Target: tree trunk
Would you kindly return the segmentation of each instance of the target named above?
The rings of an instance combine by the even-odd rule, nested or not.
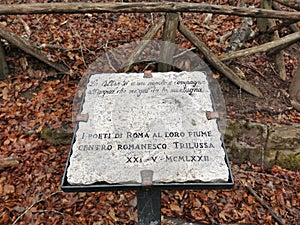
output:
[[[291,81],[289,89],[290,96],[291,98],[291,102],[293,106],[296,110],[300,112],[300,64],[299,64],[296,70],[295,75]]]
[[[139,12],[142,13],[165,12],[169,13],[182,12],[195,12],[208,13],[254,17],[278,18],[283,19],[300,20],[300,12],[277,11],[271,10],[267,10],[256,8],[237,7],[224,5],[215,5],[200,3],[174,2],[147,2],[125,3],[85,3],[80,2],[76,3],[43,3],[21,4],[0,4],[0,15],[11,15],[32,14],[73,13],[105,13],[109,12],[116,13],[135,13]]]
[[[0,80],[4,80],[6,79],[9,72],[9,70],[6,62],[4,49],[0,40]]]

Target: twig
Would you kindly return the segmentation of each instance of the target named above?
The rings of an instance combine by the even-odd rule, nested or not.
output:
[[[287,180],[270,174],[257,172],[255,171],[248,171],[240,169],[239,169],[235,171],[233,171],[233,173],[235,177],[239,177],[238,174],[241,173],[250,174],[257,177],[258,176],[264,176],[278,180],[280,180],[283,184],[284,182],[284,185],[288,186],[294,189],[295,189],[295,185],[291,182],[287,181]],[[297,192],[297,189],[296,190]]]
[[[147,70],[150,66],[156,63],[156,61],[152,62],[149,62],[145,67],[143,70],[143,72]]]
[[[28,36],[32,35],[31,34],[31,31],[27,23],[22,19],[20,15],[17,15],[18,20],[19,19],[23,26]]]
[[[41,44],[41,45],[37,47],[40,49],[44,49],[49,48],[47,49],[52,49],[60,51],[65,51],[65,52],[69,51],[73,51],[78,49],[68,49],[61,46],[49,44]]]
[[[271,108],[263,107],[264,106],[253,109],[246,110],[242,111],[242,113],[249,114],[259,112],[265,112],[269,114],[270,115],[276,115],[281,114],[287,111],[292,110],[292,107],[288,107],[284,109],[280,110],[275,110]]]
[[[80,47],[79,45],[80,53],[81,57],[85,68],[87,68],[87,67],[84,57],[82,42],[81,37],[78,31],[74,31],[74,29],[73,29],[69,26],[68,26],[74,36],[75,36],[79,39],[79,43]]]
[[[15,225],[28,211],[37,204],[44,201],[53,196],[59,193],[62,193],[62,191],[58,191],[56,192],[55,192],[51,194],[43,199],[38,200],[31,204],[18,218],[14,221],[12,225]]]
[[[255,198],[262,206],[268,210],[276,222],[280,225],[284,225],[284,223],[282,221],[273,211],[258,195],[255,191],[246,181],[241,181],[240,179],[241,184],[245,187],[247,188],[247,189]]]
[[[235,64],[237,64],[244,67],[248,68],[257,73],[262,77],[265,78],[265,75],[260,72],[257,68],[252,65],[248,64],[249,65],[246,65],[240,62],[235,61]]]
[[[0,214],[0,218],[7,212],[4,211]]]
[[[105,55],[108,61],[108,63],[112,70],[117,73],[118,72],[114,66],[113,66],[109,57],[109,53],[108,51]]]
[[[173,56],[173,59],[179,58],[181,56],[187,53],[196,49],[197,48],[193,47],[191,48],[186,50],[181,52],[181,53],[178,54]]]
[[[84,65],[85,68],[87,68],[87,65],[85,61],[84,56],[82,44],[81,38],[79,34],[78,33],[80,48],[80,52]]]

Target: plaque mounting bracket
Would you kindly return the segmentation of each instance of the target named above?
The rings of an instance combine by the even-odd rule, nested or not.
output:
[[[140,184],[143,186],[152,186],[153,182],[153,173],[155,173],[151,170],[144,170],[140,171],[142,183]]]
[[[88,113],[86,114],[77,114],[75,120],[77,122],[87,122],[89,118],[89,114]]]
[[[152,72],[151,70],[146,70],[145,69],[143,78],[152,78],[153,77]]]
[[[206,114],[207,119],[209,120],[216,119],[220,119],[220,115],[219,112],[215,111],[207,111]]]

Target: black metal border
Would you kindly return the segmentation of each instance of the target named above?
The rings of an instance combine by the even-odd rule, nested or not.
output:
[[[67,181],[67,169],[69,165],[69,160],[72,153],[72,146],[67,160],[67,161],[62,180],[61,189],[66,192],[89,192],[110,191],[133,190],[141,189],[142,188],[146,188],[140,184],[135,183],[129,184],[109,184],[104,182],[102,183],[97,183],[89,185],[70,185]],[[187,182],[181,183],[177,182],[163,183],[153,183],[152,188],[156,188],[164,190],[168,190],[172,189],[181,190],[186,189],[201,190],[208,189],[206,190],[215,189],[229,189],[233,187],[234,181],[232,173],[226,152],[225,159],[228,167],[229,173],[229,177],[228,182],[221,182],[217,183],[209,182]]]
[[[136,190],[146,188],[140,184],[136,183],[120,184],[111,184],[104,182],[100,182],[89,185],[72,185],[68,183],[67,178],[67,170],[70,163],[70,158],[72,154],[72,147],[75,141],[75,134],[78,127],[78,123],[77,121],[69,153],[63,175],[61,185],[61,189],[66,192],[88,192],[111,191],[132,190]],[[234,180],[229,162],[228,157],[222,136],[222,144],[225,154],[225,161],[227,165],[229,172],[229,178],[227,182],[180,182],[158,183],[154,183],[150,188],[154,188],[164,190],[170,190],[174,189],[179,190],[188,190],[186,189],[199,190],[224,189],[228,189],[232,188],[234,184]],[[214,111],[215,109],[215,105],[214,98],[211,92],[211,98]],[[84,101],[83,97],[82,102],[80,109],[81,109]],[[203,72],[207,75],[207,71],[198,71]],[[196,72],[195,70],[190,72]],[[217,120],[218,128],[219,124]],[[89,80],[91,74],[88,79]]]

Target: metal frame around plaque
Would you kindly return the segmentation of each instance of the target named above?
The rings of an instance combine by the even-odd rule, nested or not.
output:
[[[89,118],[85,118],[89,115],[83,115],[81,114],[76,124],[72,141],[63,176],[62,178],[61,189],[66,192],[86,192],[109,191],[132,190],[141,190],[145,188],[145,185],[142,183],[114,183],[112,184],[104,182],[98,182],[93,184],[87,185],[72,185],[68,183],[67,178],[67,170],[70,163],[70,158],[72,154],[73,150],[72,149],[75,142],[75,134],[78,128],[79,121],[87,120]],[[222,146],[225,153],[225,162],[227,165],[229,172],[229,177],[227,182],[188,182],[173,182],[163,183],[151,182],[148,186],[153,189],[162,190],[168,190],[173,189],[180,190],[191,189],[195,190],[214,189],[229,189],[233,187],[234,181],[227,154],[223,139],[222,137]],[[219,128],[218,114],[216,111],[210,113],[211,119],[216,119]],[[210,94],[212,104],[215,111],[215,104],[212,94]],[[83,97],[80,111],[82,108],[84,99]]]

